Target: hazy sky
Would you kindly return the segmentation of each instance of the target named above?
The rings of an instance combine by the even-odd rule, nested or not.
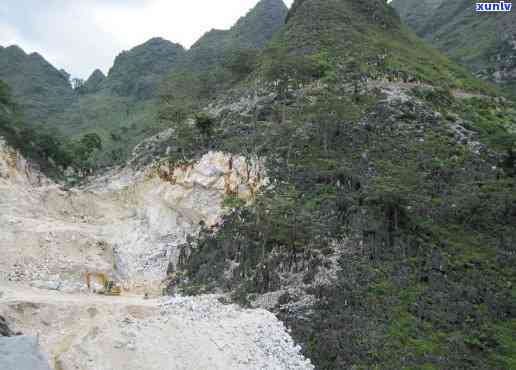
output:
[[[127,50],[155,36],[159,36],[189,47],[206,32],[213,28],[227,29],[256,4],[259,0],[0,0],[0,45],[5,47],[16,43],[28,53],[36,51],[41,54],[57,68],[63,68],[74,76],[87,78],[96,67],[107,73],[113,62],[115,56],[123,50]],[[289,7],[294,0],[285,0]]]

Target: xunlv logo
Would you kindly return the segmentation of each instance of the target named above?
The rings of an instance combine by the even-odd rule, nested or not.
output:
[[[476,3],[476,11],[479,12],[510,12],[512,8],[512,3],[507,3],[503,1],[501,1],[497,3]]]

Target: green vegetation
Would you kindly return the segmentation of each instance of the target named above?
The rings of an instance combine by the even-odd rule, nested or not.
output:
[[[512,367],[515,352],[511,349],[516,308],[514,301],[516,218],[514,134],[516,113],[512,103],[502,98],[455,98],[450,89],[496,93],[495,89],[477,80],[406,31],[383,1],[365,1],[358,4],[343,0],[294,2],[286,27],[258,58],[258,66],[248,79],[259,80],[278,96],[252,118],[229,112],[213,123],[209,144],[199,143],[197,126],[181,125],[176,139],[183,157],[194,158],[210,148],[267,158],[268,175],[274,180],[274,188],[262,191],[253,205],[237,205],[229,198],[224,203],[237,210],[226,217],[217,233],[205,229],[198,240],[188,243],[193,253],[180,264],[192,283],[208,291],[221,288],[231,291],[234,298],[245,305],[256,294],[288,289],[292,280],[302,279],[304,293],[284,293],[280,303],[300,303],[293,312],[285,306],[276,307],[279,316],[292,328],[294,337],[304,345],[305,352],[320,369],[437,369],[460,368],[503,369]],[[424,81],[435,86],[413,90],[415,100],[386,103],[380,91],[362,87],[362,77]],[[319,285],[317,275],[331,265],[331,256],[340,255],[336,281]],[[315,307],[305,307],[299,301],[308,293],[318,299]],[[316,79],[324,81],[325,87],[312,88]]]
[[[43,125],[28,125],[18,106],[14,103],[9,86],[0,80],[0,136],[6,139],[10,146],[22,152],[25,156],[39,165],[42,170],[52,177],[61,178],[63,170],[70,167],[76,170],[81,177],[98,168],[98,154],[102,147],[102,139],[95,133],[85,134],[74,140],[64,137],[60,132]]]
[[[419,34],[422,28],[424,28],[426,24],[430,19],[429,15],[433,13],[444,1],[442,0],[428,0],[415,2],[408,0],[393,0],[390,5],[395,8],[405,23],[415,30]]]
[[[244,138],[237,134],[245,125],[233,121],[231,127],[216,127],[211,137],[221,150],[254,144],[259,155],[271,155],[267,165],[277,186],[262,194],[253,206],[242,206],[225,218],[222,228],[215,234],[206,232],[193,247],[193,254],[183,265],[195,285],[204,285],[209,289],[222,287],[234,291],[234,297],[246,302],[250,294],[274,291],[287,287],[283,274],[301,274],[310,294],[319,298],[314,312],[279,313],[293,329],[296,339],[305,344],[306,354],[322,369],[355,368],[504,368],[514,358],[507,346],[510,337],[500,337],[500,328],[509,333],[515,313],[513,292],[516,282],[514,253],[516,202],[513,177],[509,171],[492,169],[498,162],[476,155],[450,135],[444,120],[434,119],[429,106],[416,108],[410,103],[386,107],[378,103],[378,97],[372,96],[359,104],[350,96],[350,115],[340,109],[345,102],[331,107],[324,100],[309,108],[290,104],[284,123],[262,123]],[[334,285],[312,285],[314,277],[325,264],[325,256],[336,251],[332,240],[346,238],[346,253],[341,257],[338,279]],[[235,262],[232,277],[225,278],[223,272],[229,260]],[[349,121],[348,116],[356,116],[357,120]]]
[[[359,2],[347,0],[330,0],[325,2],[319,1],[296,1],[289,13],[289,20],[282,33],[275,38],[277,46],[291,52],[311,55],[325,52],[328,60],[334,65],[334,72],[341,79],[356,79],[357,75],[374,79],[379,78],[401,79],[407,81],[423,81],[449,88],[456,88],[493,93],[494,88],[474,78],[465,70],[449,60],[440,53],[420,40],[403,26],[394,10],[382,0]]]
[[[261,0],[247,15],[243,17],[229,30],[212,30],[208,32],[195,43],[187,53],[183,61],[180,63],[182,67],[194,72],[204,72],[212,70],[216,66],[224,65],[228,55],[235,51],[244,50],[248,51],[262,49],[273,36],[283,25],[288,10],[282,0]]]
[[[67,107],[74,100],[74,92],[68,80],[69,76],[64,71],[59,71],[52,66],[38,54],[34,53],[29,55],[17,46],[11,46],[6,48],[0,47],[0,78],[11,87],[14,99],[30,124],[43,121],[51,115]]]
[[[283,24],[288,10],[282,0],[261,0],[246,16],[241,18],[229,31],[211,30],[195,43],[178,64],[163,81],[160,87],[160,118],[166,121],[180,122],[192,115],[204,107],[217,95],[246,80],[258,67],[260,52]]]
[[[156,96],[157,88],[159,83],[172,67],[178,63],[180,59],[184,57],[185,51],[182,46],[160,38],[153,38],[143,44],[136,47],[128,51],[124,51],[116,57],[114,64],[105,80],[101,85],[100,89],[106,89],[113,94],[118,96],[127,97],[139,101],[147,100]]]
[[[202,229],[198,239],[189,238],[181,250],[179,269],[187,275],[178,288],[189,295],[223,289],[232,293],[234,299],[246,305],[257,294],[278,291],[283,292],[276,310],[319,369],[511,369],[515,366],[516,274],[516,107],[514,102],[498,96],[496,88],[478,80],[407,30],[385,0],[296,0],[282,25],[287,12],[280,0],[264,0],[230,31],[210,31],[187,53],[175,47],[169,58],[149,69],[151,84],[137,78],[138,66],[156,58],[150,47],[121,55],[107,79],[98,74],[76,89],[73,102],[46,121],[46,130],[58,127],[66,138],[38,128],[28,132],[10,99],[5,85],[0,84],[0,133],[18,146],[60,166],[73,166],[85,175],[99,166],[120,163],[138,140],[165,127],[172,127],[175,135],[164,145],[171,160],[179,164],[194,160],[211,149],[265,159],[271,186],[261,191],[252,205],[227,195],[223,205],[235,211],[225,217],[218,230]],[[395,99],[387,96],[373,82],[398,83],[393,87],[426,82]],[[305,304],[307,295],[316,300],[313,306]],[[159,39],[146,45],[163,45]]]
[[[473,3],[469,1],[454,1],[426,0],[415,2],[404,0],[394,0],[391,5],[397,10],[405,22],[420,36],[425,38],[455,61],[464,65],[485,79],[499,83],[514,94],[514,82],[513,72],[516,67],[516,54],[511,43],[511,35],[515,29],[516,19],[514,12],[504,13],[478,14],[473,11]]]

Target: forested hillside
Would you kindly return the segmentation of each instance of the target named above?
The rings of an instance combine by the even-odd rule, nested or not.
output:
[[[293,330],[294,337],[303,343],[305,352],[320,369],[368,368],[393,369],[433,369],[456,368],[503,369],[515,367],[514,335],[516,324],[514,250],[516,236],[515,159],[516,105],[498,96],[495,88],[480,81],[408,32],[401,24],[393,9],[382,1],[323,0],[296,1],[289,13],[287,23],[271,45],[258,56],[255,69],[231,93],[223,93],[190,125],[175,115],[177,135],[169,144],[171,161],[182,161],[213,149],[267,158],[267,166],[273,185],[258,196],[255,205],[244,205],[229,194],[226,205],[235,209],[216,231],[210,229],[183,247],[180,269],[191,281],[182,288],[189,292],[206,292],[222,288],[233,293],[234,299],[245,304],[256,304],[267,297],[275,310]],[[188,102],[189,97],[171,94],[169,99]]]
[[[20,48],[16,46],[12,46],[4,48],[0,46],[0,79],[8,83],[11,87],[14,98],[18,101],[28,120],[41,122],[57,112],[61,111],[73,101],[74,97],[74,92],[68,80],[69,78],[66,72],[57,70],[41,56],[37,53],[27,54]]]
[[[230,29],[209,32],[187,51],[180,45],[157,37],[117,56],[107,76],[97,69],[86,81],[74,80],[75,90],[71,86],[65,73],[58,71],[36,54],[28,56],[18,47],[0,48],[0,76],[11,86],[15,100],[29,125],[43,123],[37,132],[46,131],[50,136],[65,137],[72,140],[80,140],[83,135],[97,135],[102,143],[89,160],[89,169],[93,170],[123,163],[129,156],[133,147],[145,138],[166,128],[163,117],[177,112],[175,107],[158,107],[157,103],[162,86],[174,85],[177,79],[186,82],[181,89],[174,89],[177,94],[189,94],[194,89],[199,97],[199,104],[203,97],[234,84],[251,68],[258,52],[283,24],[288,10],[282,0],[262,0]]]
[[[116,95],[124,97],[128,97],[138,101],[147,100],[156,96],[157,86],[161,80],[170,70],[185,55],[185,50],[182,46],[160,38],[153,38],[145,43],[117,56],[114,63],[101,87]]]
[[[393,0],[392,5],[399,13],[403,20],[420,36],[424,38],[448,55],[455,61],[468,67],[479,77],[498,83],[514,94],[515,90],[516,70],[516,15],[514,11],[506,13],[475,13],[475,2],[470,0],[454,1],[443,1],[427,0],[416,2],[401,0]]]

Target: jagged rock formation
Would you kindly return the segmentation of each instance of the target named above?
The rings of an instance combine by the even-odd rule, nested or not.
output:
[[[123,97],[130,97],[137,100],[144,100],[155,97],[158,83],[185,52],[184,48],[180,45],[158,37],[150,40],[128,51],[125,51],[116,57],[113,67],[109,71],[107,78],[102,85],[102,88]]]
[[[30,121],[43,121],[50,116],[62,110],[71,104],[74,98],[74,92],[68,80],[68,76],[55,68],[40,55],[36,53],[26,54],[19,46],[10,46],[5,48],[0,46],[0,79],[8,83],[12,89],[14,96],[21,106],[22,109]]]
[[[396,8],[405,22],[415,30],[418,35],[424,38],[443,51],[454,60],[468,67],[479,76],[507,87],[514,92],[516,80],[516,15],[515,11],[504,13],[476,13],[474,9],[475,4],[470,1],[440,1],[430,0],[415,2],[400,0],[394,0],[391,5]]]

